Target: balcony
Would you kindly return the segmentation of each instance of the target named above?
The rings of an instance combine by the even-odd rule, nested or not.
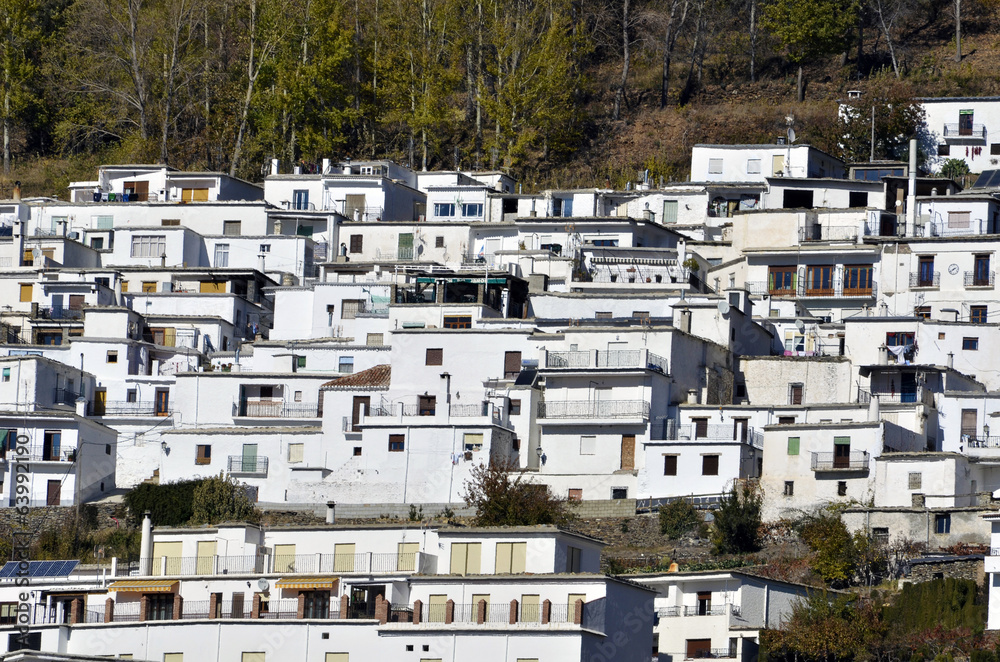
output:
[[[78,451],[74,448],[61,449],[59,444],[55,444],[51,446],[43,445],[20,445],[5,451],[8,460],[15,458],[21,462],[66,462],[70,463],[75,462]]]
[[[228,456],[228,460],[227,465],[229,474],[236,476],[266,477],[268,472],[268,457],[256,457]]]
[[[835,226],[812,225],[799,228],[799,242],[849,242],[853,243],[857,241],[859,232],[857,226]]]
[[[83,318],[83,310],[79,309],[74,309],[62,307],[57,307],[41,308],[38,309],[38,319],[65,320],[79,320]]]
[[[663,357],[643,349],[631,350],[603,350],[556,352],[546,352],[545,363],[545,368],[564,369],[587,369],[593,366],[599,369],[648,369],[666,374],[668,371],[667,360]]]
[[[182,557],[158,557],[140,561],[118,562],[118,575],[129,577],[213,575],[306,574],[331,573],[359,573],[363,574],[409,572],[418,572],[436,557],[421,552],[399,553],[394,552],[382,553],[363,552],[348,554],[320,553],[270,556],[263,554],[253,555]]]
[[[107,401],[103,403],[93,401],[89,406],[89,412],[90,416],[125,417],[146,417],[169,416],[173,411],[158,407],[156,402],[152,401]]]
[[[811,470],[815,472],[867,472],[869,468],[869,454],[865,451],[851,451],[845,455],[838,455],[832,452],[812,453]]]
[[[943,136],[946,140],[960,142],[967,142],[985,141],[987,136],[987,131],[984,124],[976,124],[946,123],[944,125]]]
[[[318,403],[286,402],[282,400],[262,401],[254,401],[245,400],[233,403],[232,416],[236,417],[257,418],[316,418],[320,417]]]
[[[980,288],[989,289],[994,287],[994,282],[995,272],[991,271],[987,273],[967,271],[964,274],[964,284],[966,288]]]
[[[766,296],[804,298],[873,298],[877,296],[877,284],[873,283],[869,286],[855,286],[845,285],[841,279],[835,279],[831,284],[819,287],[808,287],[800,280],[796,287],[782,288],[769,287],[768,282],[754,281],[745,283],[745,287],[753,296]]]
[[[649,418],[650,404],[642,400],[589,400],[585,401],[568,401],[538,402],[537,416],[541,419],[570,419],[574,418],[591,419],[633,419],[640,418],[645,420]]]
[[[983,219],[965,219],[963,220],[935,221],[925,220],[924,227],[924,237],[929,230],[929,236],[938,237],[979,235],[987,234],[989,226],[987,221]]]
[[[82,393],[62,388],[55,388],[54,391],[53,400],[54,404],[60,404],[64,405],[75,406],[78,399],[84,397]]]
[[[940,272],[934,270],[933,273],[925,272],[911,272],[909,282],[911,288],[940,288]]]
[[[664,440],[685,441],[705,440],[724,441],[739,441],[757,447],[762,447],[763,434],[753,428],[748,428],[744,431],[742,427],[738,427],[734,424],[686,424],[676,425],[675,420],[668,420],[664,432]]]

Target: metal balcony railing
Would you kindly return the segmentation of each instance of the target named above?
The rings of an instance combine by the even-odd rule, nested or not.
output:
[[[367,416],[372,417],[387,417],[410,416],[418,416],[418,405],[414,404],[392,403],[385,403],[385,404],[373,406]]]
[[[235,417],[262,418],[315,418],[319,417],[318,403],[286,402],[282,400],[273,400],[271,401],[248,401],[234,402],[232,414]]]
[[[910,274],[910,287],[913,288],[919,287],[926,288],[936,288],[940,287],[940,272],[935,271],[931,275],[930,273],[912,272]]]
[[[845,285],[841,279],[836,279],[829,284],[818,286],[809,286],[800,280],[795,287],[783,288],[770,287],[767,282],[753,281],[745,283],[745,287],[751,295],[760,296],[766,295],[784,297],[800,297],[861,298],[874,298],[877,294],[877,284],[873,283],[868,286],[857,286]]]
[[[857,226],[838,226],[810,225],[799,228],[799,238],[800,242],[832,241],[855,242],[859,234]]]
[[[592,352],[586,351],[565,351],[561,352],[546,352],[546,368],[590,368],[591,356]]]
[[[812,452],[811,470],[815,471],[867,471],[869,468],[869,454],[864,451],[851,451],[845,455],[838,455],[832,452]]]
[[[711,649],[705,649],[694,651],[691,657],[694,659],[723,659],[736,658],[737,656],[735,648],[713,648]]]
[[[38,318],[43,319],[80,320],[83,316],[83,310],[79,309],[74,309],[63,307],[38,308]]]
[[[229,473],[236,475],[266,476],[268,472],[268,457],[256,457],[228,456],[228,460],[227,464]]]
[[[940,221],[927,219],[924,228],[929,227],[930,236],[940,237],[947,236],[962,236],[986,234],[988,231],[988,224],[986,220],[982,219],[973,219],[958,221]],[[921,228],[917,227],[917,235],[921,234]],[[925,237],[927,231],[925,228],[923,232]]]
[[[590,400],[586,401],[570,401],[538,402],[538,418],[582,418],[595,419],[638,418],[649,419],[649,403],[642,400]]]
[[[632,350],[614,350],[547,352],[545,362],[547,368],[561,368],[576,369],[589,368],[593,365],[599,368],[644,368],[664,373],[668,371],[667,359],[642,348]]]
[[[92,402],[89,407],[90,415],[95,416],[153,416],[169,414],[170,410],[158,409],[155,401],[107,401],[103,403],[97,402]]]
[[[994,287],[994,282],[995,272],[991,271],[986,273],[966,271],[964,274],[964,287],[989,288]]]
[[[53,400],[55,404],[61,404],[75,406],[77,400],[84,395],[80,392],[63,388],[55,388],[54,391]]]
[[[945,138],[961,138],[980,139],[985,140],[987,136],[987,131],[985,125],[976,123],[964,126],[959,123],[945,123],[943,134]]]

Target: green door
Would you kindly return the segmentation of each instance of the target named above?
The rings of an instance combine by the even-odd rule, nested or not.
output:
[[[256,472],[257,460],[257,444],[243,444],[242,465],[242,471],[245,473],[251,473]]]
[[[398,236],[398,260],[413,260],[413,233],[400,233]]]

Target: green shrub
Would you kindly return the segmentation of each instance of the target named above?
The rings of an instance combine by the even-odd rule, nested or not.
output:
[[[718,509],[714,511],[714,522],[713,545],[715,552],[727,554],[752,553],[761,549],[761,516],[762,494],[756,482],[746,481],[740,486],[734,486],[730,494],[723,498]]]
[[[129,512],[129,520],[134,525],[140,525],[144,512],[149,511],[154,525],[161,526],[176,526],[185,524],[192,518],[193,512],[192,506],[195,489],[202,482],[199,480],[189,480],[157,485],[149,483],[141,484],[127,493],[124,498]]]
[[[205,523],[212,524],[226,521],[257,522],[261,520],[262,514],[249,499],[245,486],[232,477],[221,475],[200,481],[193,492],[191,522],[197,524]]]
[[[670,539],[677,539],[697,528],[702,521],[701,515],[693,505],[685,499],[677,499],[661,506],[659,512],[660,532]]]
[[[886,619],[902,632],[912,632],[932,629],[938,627],[949,629],[964,627],[972,629],[981,628],[986,621],[986,602],[979,598],[978,586],[974,581],[945,578],[917,584],[906,584],[892,605],[885,610]]]

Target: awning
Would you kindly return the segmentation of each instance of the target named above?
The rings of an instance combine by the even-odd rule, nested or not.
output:
[[[318,589],[333,590],[339,578],[333,577],[319,577],[299,576],[282,578],[275,583],[276,588],[291,589]]]
[[[109,591],[130,592],[171,592],[179,583],[175,580],[122,580],[113,582],[108,588]]]

